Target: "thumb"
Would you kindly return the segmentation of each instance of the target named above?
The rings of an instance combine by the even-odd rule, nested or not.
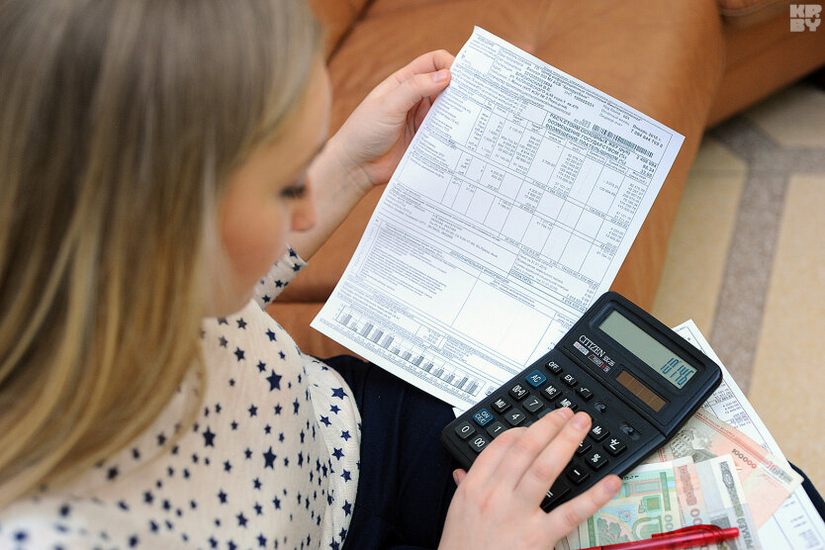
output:
[[[457,486],[460,484],[467,475],[466,471],[462,469],[457,469],[453,471],[453,478]]]
[[[434,72],[418,74],[412,76],[404,80],[391,95],[390,106],[393,112],[405,115],[424,98],[436,95],[446,88],[450,81],[450,73],[449,69],[442,69]]]

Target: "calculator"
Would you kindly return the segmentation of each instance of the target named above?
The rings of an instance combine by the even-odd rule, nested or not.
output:
[[[709,358],[655,318],[616,292],[607,292],[599,298],[549,352],[446,426],[441,435],[441,442],[464,468],[468,468],[491,441],[509,428],[529,425],[554,409],[564,407],[586,412],[592,417],[592,427],[571,460],[547,493],[540,507],[546,512],[583,492],[609,473],[624,476],[655,450],[669,440],[708,398],[722,381],[721,369]]]

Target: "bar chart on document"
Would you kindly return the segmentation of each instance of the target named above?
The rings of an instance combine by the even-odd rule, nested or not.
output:
[[[681,146],[684,137],[639,112],[535,58],[478,27],[452,64],[452,81],[431,108],[383,194],[349,266],[312,326],[365,358],[460,409],[467,408],[549,350],[599,295],[609,288]]]

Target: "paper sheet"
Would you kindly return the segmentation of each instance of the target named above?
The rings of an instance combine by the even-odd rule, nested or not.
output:
[[[674,329],[677,333],[706,354],[722,368],[723,382],[703,407],[716,416],[746,434],[776,456],[785,457],[778,445],[758,415],[705,339],[693,321],[687,321]],[[763,548],[773,550],[798,550],[825,549],[825,525],[801,485],[791,495],[773,516],[759,529],[758,534]]]
[[[468,408],[551,348],[613,280],[670,169],[684,137],[592,87],[556,69],[478,27],[453,63],[451,84],[435,102],[383,194],[349,266],[312,327],[396,375],[461,409]]]

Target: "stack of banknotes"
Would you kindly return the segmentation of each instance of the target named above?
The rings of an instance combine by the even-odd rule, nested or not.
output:
[[[582,524],[556,546],[556,550],[568,550],[647,539],[654,534],[700,524],[712,524],[722,527],[739,527],[740,537],[712,547],[722,549],[752,550],[761,548],[757,531],[801,483],[802,479],[784,460],[771,454],[746,435],[701,408],[677,434],[673,439],[625,477],[620,492],[611,502]]]

